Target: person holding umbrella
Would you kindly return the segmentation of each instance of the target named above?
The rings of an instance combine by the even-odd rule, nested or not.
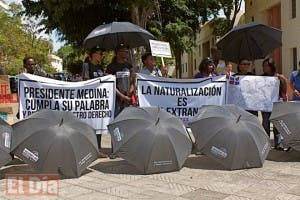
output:
[[[116,75],[117,81],[116,97],[115,106],[115,114],[114,112],[115,117],[126,107],[127,107],[132,104],[132,98],[131,93],[132,93],[131,89],[133,85],[134,81],[134,75],[132,69],[132,65],[128,62],[129,50],[127,45],[121,43],[117,46],[115,50],[115,54],[116,54],[112,61],[107,67],[106,73],[109,74]],[[112,147],[112,152],[109,156],[111,160],[116,158],[116,156],[113,152],[113,144]]]
[[[109,74],[116,75],[117,77],[117,87],[116,94],[117,96],[115,106],[115,116],[117,116],[124,108],[128,106],[132,103],[131,100],[130,89],[132,85],[133,81],[132,65],[128,62],[129,51],[127,46],[124,44],[120,44],[116,47],[115,52],[116,56],[114,57],[112,61],[107,67],[106,73]],[[128,78],[129,81],[122,81],[123,77],[125,79],[124,80]],[[130,76],[129,77],[126,75],[130,74]]]
[[[293,91],[293,93],[292,100],[295,101],[299,101],[300,99],[300,69],[296,70],[291,73],[290,80],[290,86]],[[300,61],[298,62],[299,66],[300,66]]]
[[[88,61],[84,63],[83,62],[82,71],[82,78],[83,80],[87,80],[97,78],[103,76],[104,76],[104,70],[101,64],[102,63],[103,55],[103,51],[105,51],[98,46],[94,46],[89,52],[89,55],[87,59],[84,61]],[[100,134],[95,135],[97,136],[98,150],[99,150],[98,157],[101,158],[105,158],[108,156],[107,155],[101,152],[101,141],[102,135]]]
[[[279,94],[280,98],[284,101],[287,101],[287,82],[285,77],[281,74],[277,74],[276,72],[276,68],[274,62],[270,59],[268,58],[263,61],[263,72],[262,76],[277,76],[280,81]],[[269,119],[271,115],[271,112],[261,112],[262,114],[262,124],[269,137],[270,135],[270,121]],[[278,130],[274,126],[273,131],[274,135],[275,149],[280,150],[284,150],[283,145],[281,141],[281,137],[282,137]]]

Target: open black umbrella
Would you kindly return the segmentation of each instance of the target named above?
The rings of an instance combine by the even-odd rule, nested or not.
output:
[[[11,145],[12,131],[12,127],[1,118],[0,119],[0,167],[10,162],[12,159],[11,155],[9,154],[11,151]]]
[[[272,113],[270,117],[270,120],[282,135],[286,144],[294,149],[298,151],[300,151],[300,127],[299,123],[300,119],[300,102],[296,101],[294,102],[280,102],[274,103]]]
[[[234,105],[225,105],[223,106],[204,106],[199,110],[199,114],[191,120],[190,125],[192,131],[195,137],[197,148],[202,152],[220,163],[226,168],[230,170],[257,167],[262,167],[264,161],[267,156],[271,146],[270,145],[269,139],[257,117],[249,113]]]
[[[135,166],[142,172],[147,174],[178,170],[180,169],[191,152],[192,144],[187,132],[181,120],[158,107],[147,107],[141,108],[133,107],[129,107],[124,109],[108,127],[111,134],[114,152],[127,161]]]
[[[237,63],[238,63],[239,59],[244,58],[248,58],[249,60],[262,59],[266,57],[271,51],[278,47],[282,46],[282,31],[278,29],[262,24],[256,23],[257,22],[252,22],[247,24],[236,26],[223,37],[220,40],[216,45],[222,52],[223,59]]]
[[[43,173],[60,173],[69,177],[79,177],[86,167],[96,159],[98,154],[95,130],[91,127],[74,116],[71,112],[67,112],[48,110],[41,110],[27,118],[13,125],[13,129],[14,133],[13,138],[14,150],[13,152],[25,162],[29,164],[37,171]]]
[[[141,27],[128,22],[111,22],[113,23],[101,25],[97,27],[85,38],[84,42],[84,46],[89,49],[90,49],[97,45],[107,50],[113,50],[121,43],[125,44],[129,46],[129,48],[133,48],[142,46],[149,45],[149,39],[156,39],[153,35],[146,30]]]

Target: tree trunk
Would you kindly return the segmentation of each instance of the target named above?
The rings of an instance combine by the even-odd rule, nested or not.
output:
[[[181,54],[182,54],[180,50],[176,49],[175,50],[175,54],[176,70],[176,78],[180,78],[180,79],[182,78],[182,74],[181,61]]]

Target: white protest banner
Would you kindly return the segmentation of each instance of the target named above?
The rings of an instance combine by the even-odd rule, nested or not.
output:
[[[93,127],[99,133],[103,133],[107,132],[107,125],[113,120],[114,114],[115,93],[116,77],[111,75],[95,79],[79,82],[65,82],[29,74],[24,73],[19,75],[19,81],[20,119],[26,118],[39,109],[48,109],[64,111],[71,111],[74,115]]]
[[[271,112],[273,106],[273,102],[277,102],[279,99],[279,81],[277,77],[257,76],[231,76],[228,81],[229,81],[228,87],[227,98],[227,104],[233,104],[237,105],[246,110],[262,111]]]
[[[220,105],[225,104],[226,92],[226,81],[216,81],[210,78],[200,79],[179,79],[159,78],[142,74],[137,74],[137,84],[139,103],[141,107],[154,106],[159,106],[163,108],[168,112],[181,118],[187,126],[189,121],[197,114],[199,110],[202,105]]]
[[[171,52],[170,44],[167,42],[160,41],[154,40],[149,40],[150,44],[151,52],[153,56],[165,57],[170,58],[172,57]]]

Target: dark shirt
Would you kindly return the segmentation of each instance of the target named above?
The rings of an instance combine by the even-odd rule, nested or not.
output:
[[[86,63],[83,64],[82,78],[85,80],[91,79],[99,77],[101,77],[105,74],[103,74],[104,70],[102,66],[99,64],[100,65],[95,65],[90,62]]]
[[[239,72],[236,73],[231,76],[236,76],[240,75],[238,76],[251,75],[255,75],[255,74],[251,72],[247,72],[247,74],[242,74]]]
[[[110,63],[107,67],[106,73],[107,72],[109,74],[116,75],[116,72],[122,71],[126,70],[126,68],[131,71],[133,67],[132,66],[130,63],[122,63],[112,62],[114,63]]]

